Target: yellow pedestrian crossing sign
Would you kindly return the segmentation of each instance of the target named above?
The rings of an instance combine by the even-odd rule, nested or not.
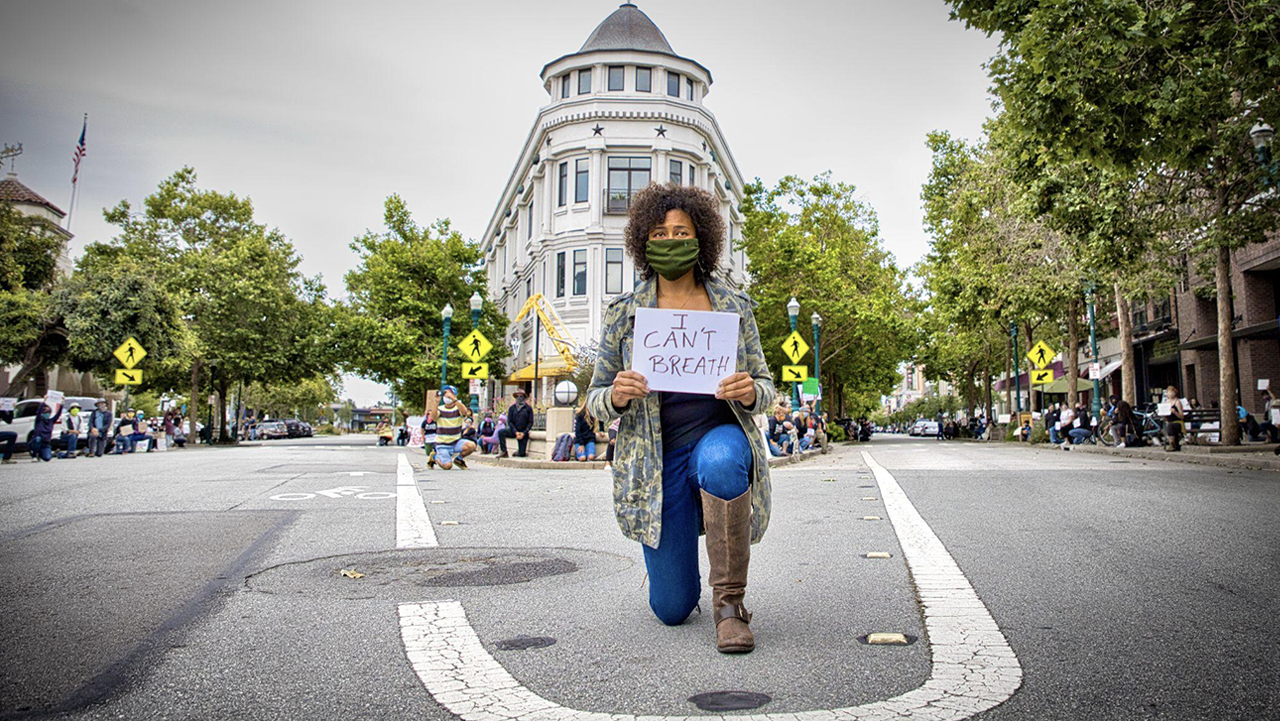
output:
[[[148,354],[145,350],[135,338],[130,337],[114,351],[114,355],[127,369],[131,369]]]
[[[478,329],[473,331],[462,339],[457,346],[464,356],[474,363],[478,362],[486,356],[492,349],[492,344]]]
[[[1055,379],[1055,372],[1051,369],[1046,369],[1042,370],[1033,370],[1030,374],[1030,383],[1033,385],[1040,385],[1052,383]]]
[[[1029,350],[1026,356],[1037,368],[1046,368],[1058,354],[1042,340]]]
[[[801,358],[809,351],[810,347],[803,338],[797,331],[793,331],[786,339],[782,345],[784,352],[793,364],[798,363]]]
[[[140,369],[116,369],[115,374],[115,383],[118,385],[139,385],[142,383],[143,371]]]
[[[474,363],[466,362],[462,364],[462,377],[465,379],[488,379],[489,376],[488,363]]]
[[[801,365],[783,365],[783,382],[802,382],[808,379],[807,366]]]

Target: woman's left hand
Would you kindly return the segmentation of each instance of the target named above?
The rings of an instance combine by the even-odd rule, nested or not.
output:
[[[754,406],[756,399],[756,392],[753,377],[747,372],[737,372],[721,380],[715,394],[715,398],[733,401],[739,401],[745,406],[750,407]]]

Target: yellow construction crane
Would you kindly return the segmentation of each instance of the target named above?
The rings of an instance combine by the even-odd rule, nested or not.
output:
[[[576,372],[576,361],[574,353],[578,348],[554,307],[549,303],[541,293],[535,293],[529,297],[515,319],[516,323],[520,323],[532,309],[536,314],[536,319],[534,331],[534,351],[535,381],[537,376],[536,367],[538,363],[540,330],[538,321],[544,326],[548,336],[563,360],[568,374]]]

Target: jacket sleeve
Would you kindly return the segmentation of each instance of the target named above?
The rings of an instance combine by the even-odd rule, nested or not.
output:
[[[625,314],[625,303],[615,302],[608,307],[605,314],[602,337],[597,349],[597,354],[593,376],[587,395],[587,405],[590,413],[594,418],[604,421],[611,421],[634,408],[635,404],[631,404],[621,413],[614,407],[611,398],[611,388],[617,373],[625,369],[621,351]]]
[[[746,366],[743,370],[753,376],[756,395],[755,403],[749,407],[739,401],[733,402],[750,414],[759,414],[772,407],[776,398],[776,391],[771,373],[765,360],[757,324],[754,318],[754,314],[749,306],[743,310],[743,325]]]

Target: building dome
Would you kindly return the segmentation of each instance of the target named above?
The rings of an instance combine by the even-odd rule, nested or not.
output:
[[[645,13],[632,3],[625,3],[599,24],[587,39],[579,52],[583,53],[601,50],[639,50],[676,55],[661,31]]]

